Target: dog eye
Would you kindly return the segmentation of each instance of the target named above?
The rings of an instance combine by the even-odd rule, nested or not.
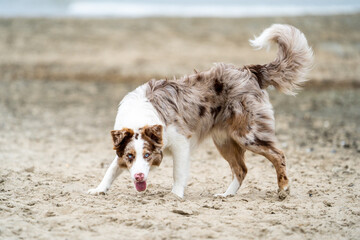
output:
[[[127,157],[130,161],[131,160],[134,158],[134,155],[132,154],[128,154]]]
[[[144,158],[148,158],[150,155],[151,154],[147,153],[144,155]]]

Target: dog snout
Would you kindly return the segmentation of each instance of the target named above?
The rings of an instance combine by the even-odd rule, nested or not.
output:
[[[140,182],[144,180],[144,174],[142,173],[136,173],[134,176],[136,181]]]

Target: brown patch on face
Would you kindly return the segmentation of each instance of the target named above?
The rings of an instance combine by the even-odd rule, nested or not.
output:
[[[145,141],[144,144],[143,154],[143,158],[148,162],[150,166],[160,166],[161,162],[162,162],[163,154],[160,147],[155,147],[152,143]]]
[[[153,166],[160,166],[161,163],[163,158],[163,154],[161,151],[160,154],[158,157],[154,158],[154,160],[152,161],[150,165]]]
[[[118,163],[120,167],[124,167],[130,169],[135,161],[136,157],[136,152],[134,148],[128,145],[125,150],[125,154],[120,158],[119,156],[118,160]]]
[[[151,126],[146,126],[142,129],[141,136],[144,140],[144,144],[143,155],[144,159],[148,161],[151,167],[152,166],[159,166],[161,162],[163,157],[162,150],[162,131],[163,127],[160,125],[155,125]],[[149,153],[149,156],[145,155]]]
[[[123,158],[118,158],[118,164],[120,168],[127,168],[127,167],[126,160],[125,162]]]
[[[118,163],[120,167],[124,168],[128,167],[129,163],[125,158],[128,156],[124,156],[125,150],[131,140],[131,139],[134,134],[133,129],[124,128],[121,130],[115,130],[111,131],[111,133],[113,140],[114,145],[113,149],[116,150],[116,153],[118,157]],[[134,155],[135,157],[135,152]]]

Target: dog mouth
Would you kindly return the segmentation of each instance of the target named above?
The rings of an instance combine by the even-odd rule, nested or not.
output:
[[[141,181],[143,182],[134,182],[136,190],[139,192],[145,191],[147,186],[146,183],[146,181]]]

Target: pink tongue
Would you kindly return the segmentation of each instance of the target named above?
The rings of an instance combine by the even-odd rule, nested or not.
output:
[[[140,192],[146,190],[146,181],[142,181],[144,182],[135,182],[135,184],[136,190]]]

